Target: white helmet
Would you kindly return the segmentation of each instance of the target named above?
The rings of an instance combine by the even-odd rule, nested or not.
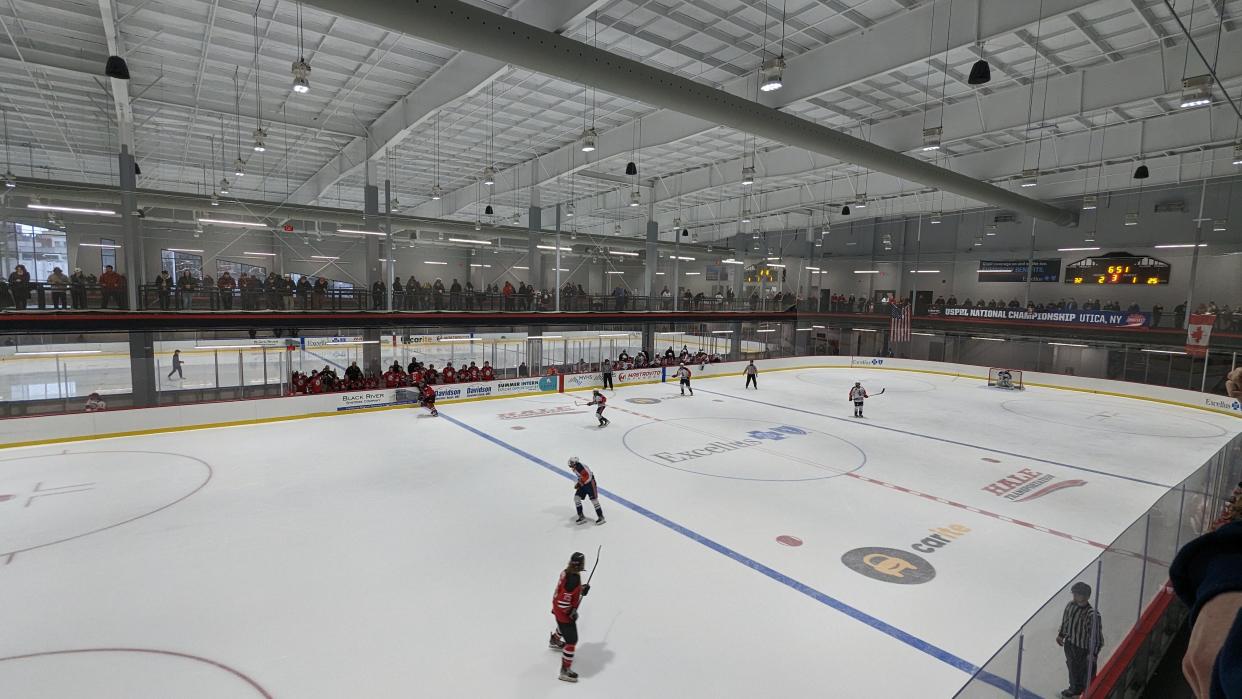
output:
[[[575,456],[569,458],[568,462],[568,466],[572,468],[580,463],[579,458]]]

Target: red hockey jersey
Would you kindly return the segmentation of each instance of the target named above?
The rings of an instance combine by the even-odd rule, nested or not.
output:
[[[571,623],[573,619],[570,613],[577,609],[580,604],[582,596],[582,587],[579,574],[572,574],[578,583],[572,591],[566,589],[566,582],[569,575],[568,571],[562,571],[553,597],[552,612],[558,623]]]

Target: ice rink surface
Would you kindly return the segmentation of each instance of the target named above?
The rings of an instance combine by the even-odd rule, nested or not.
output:
[[[599,429],[583,394],[556,394],[443,406],[438,420],[412,409],[9,450],[0,454],[0,597],[6,601],[0,645],[0,686],[5,697],[176,697],[180,699],[392,697],[952,697],[1028,618],[1164,494],[1225,445],[1238,431],[1237,419],[1147,402],[1034,387],[1020,393],[990,389],[975,380],[892,371],[806,369],[760,374],[760,391],[742,389],[742,376],[695,381],[696,396],[681,397],[674,383],[630,387],[609,395],[610,427]],[[600,545],[603,558],[581,612],[576,686],[556,681],[560,655],[546,648],[553,586],[570,553],[583,550],[591,564]],[[574,525],[568,456],[589,464],[601,484],[607,525]],[[856,379],[874,394],[863,419],[854,419],[845,393]],[[875,572],[899,559],[915,565],[900,578]]]

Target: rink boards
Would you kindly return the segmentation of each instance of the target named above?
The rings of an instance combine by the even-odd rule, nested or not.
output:
[[[638,384],[609,395],[610,428],[599,430],[590,411],[559,391],[446,405],[438,421],[408,410],[346,411],[332,418],[273,422],[256,412],[253,425],[16,449],[5,453],[0,477],[0,591],[18,600],[0,656],[39,656],[0,661],[0,683],[38,697],[91,689],[95,696],[569,696],[747,696],[791,692],[814,695],[952,697],[1028,618],[1160,497],[1236,435],[1238,422],[1216,411],[1173,406],[1206,399],[1190,392],[1155,393],[1146,400],[1048,388],[1030,371],[1023,394],[981,386],[986,369],[934,365],[939,374],[910,370],[914,364],[818,368],[760,361],[760,391],[745,391],[736,365],[721,379],[695,380],[696,396],[682,398],[673,383]],[[569,551],[593,552],[603,544],[603,563],[583,612],[579,686],[555,682],[555,658],[543,645],[551,586]],[[565,459],[574,454],[593,467],[605,492],[606,526],[575,528]],[[855,379],[881,395],[867,402],[867,418],[854,420],[844,394]],[[151,687],[108,691],[111,681],[140,674]],[[1102,382],[1074,388],[1115,392],[1150,388]]]

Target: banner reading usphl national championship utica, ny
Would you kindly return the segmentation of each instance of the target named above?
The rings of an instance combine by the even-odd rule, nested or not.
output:
[[[1215,314],[1191,314],[1187,326],[1186,351],[1188,355],[1196,357],[1203,357],[1207,354],[1212,328],[1215,322]]]

